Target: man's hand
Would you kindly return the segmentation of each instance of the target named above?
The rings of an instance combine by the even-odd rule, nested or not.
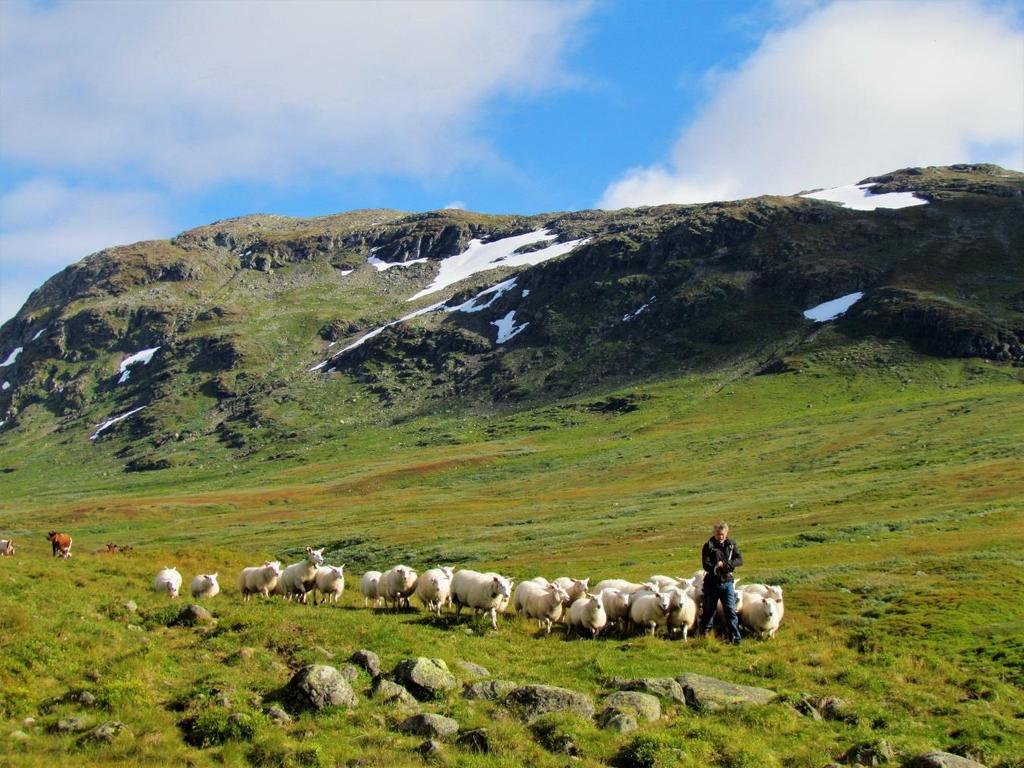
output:
[[[723,569],[725,567],[725,563],[724,562],[720,560],[717,564],[716,569],[717,570]]]

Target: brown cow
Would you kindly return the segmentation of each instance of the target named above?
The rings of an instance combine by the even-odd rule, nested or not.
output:
[[[70,549],[72,544],[72,537],[68,534],[52,531],[47,535],[52,544],[53,557],[59,556],[65,559],[69,558],[71,555]]]

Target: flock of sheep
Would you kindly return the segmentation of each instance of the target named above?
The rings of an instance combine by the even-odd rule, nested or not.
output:
[[[621,633],[640,631],[686,638],[699,627],[703,589],[704,571],[698,571],[691,579],[655,575],[642,584],[620,579],[605,579],[590,588],[588,579],[562,577],[550,582],[542,576],[518,584],[513,591],[513,580],[495,573],[440,567],[418,574],[408,566],[398,565],[385,572],[369,571],[361,575],[360,588],[365,607],[390,605],[394,610],[410,606],[410,597],[416,597],[428,611],[441,615],[445,606],[454,606],[456,619],[464,608],[472,608],[478,616],[489,614],[492,628],[497,630],[497,613],[506,613],[510,605],[514,612],[538,623],[538,627],[549,634],[554,623],[563,621],[569,634],[584,633],[596,638],[604,630],[615,628]],[[345,587],[344,566],[324,565],[323,550],[306,549],[306,559],[283,568],[276,560],[241,570],[238,588],[246,601],[253,595],[281,595],[290,600],[306,603],[310,593],[336,605]],[[763,637],[775,637],[784,613],[782,587],[762,584],[745,584],[736,588],[737,614],[745,627]],[[164,568],[153,581],[154,590],[177,598],[182,585],[182,576],[175,568]],[[212,598],[220,592],[217,573],[197,575],[190,584],[193,598]]]

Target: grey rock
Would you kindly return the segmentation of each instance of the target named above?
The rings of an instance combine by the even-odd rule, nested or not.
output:
[[[823,720],[823,716],[819,710],[819,701],[805,694],[804,694],[799,701],[793,708],[798,714],[809,717],[813,720],[818,721]]]
[[[137,612],[138,608],[137,603],[133,600],[128,600],[123,604],[123,608],[129,613],[133,614]]]
[[[441,743],[433,739],[428,739],[420,744],[415,751],[422,756],[425,760],[433,762],[439,762],[443,761],[443,751]]]
[[[395,703],[413,706],[418,705],[416,698],[406,689],[402,686],[392,681],[382,678],[377,678],[374,683],[371,696],[376,700],[388,703]]]
[[[22,726],[26,728],[32,728],[37,724],[37,720],[33,717],[26,717],[22,722]]]
[[[606,696],[603,703],[608,707],[624,712],[632,712],[639,718],[651,722],[656,721],[661,718],[661,707],[659,699],[655,695],[634,691],[619,691]]]
[[[943,751],[932,751],[916,757],[909,764],[909,768],[986,768],[983,764],[971,759]]]
[[[481,678],[490,677],[490,672],[483,666],[470,662],[461,660],[456,662],[456,664],[463,672],[472,677],[477,678]]]
[[[356,665],[363,668],[373,679],[380,675],[380,660],[376,653],[365,649],[361,649],[354,652],[350,659]]]
[[[269,718],[278,724],[282,725],[290,723],[292,720],[291,716],[283,709],[276,705],[270,705],[265,711]]]
[[[176,618],[173,623],[179,625],[188,626],[211,623],[213,620],[213,616],[208,610],[197,604],[188,604],[183,607]]]
[[[676,681],[682,686],[687,705],[698,710],[714,711],[728,708],[767,704],[777,699],[777,692],[767,689],[733,684],[710,677],[688,673],[676,677]]]
[[[890,764],[895,760],[895,754],[890,744],[885,739],[857,744],[851,747],[841,758],[842,763],[865,766],[876,766]]]
[[[638,726],[636,717],[632,714],[612,707],[608,707],[597,716],[597,723],[601,728],[614,731],[621,734],[628,733],[637,730]]]
[[[464,684],[463,697],[467,699],[476,700],[496,701],[502,699],[509,693],[517,687],[516,683],[510,681],[498,680],[487,680]]]
[[[343,677],[350,683],[354,682],[358,678],[359,672],[358,668],[350,664],[346,664],[340,670]]]
[[[611,682],[612,687],[622,690],[638,691],[651,694],[681,704],[686,702],[685,695],[682,687],[676,679],[667,677],[651,678],[631,679],[614,678]]]
[[[93,742],[108,743],[113,741],[122,734],[132,735],[130,731],[125,724],[119,721],[111,721],[102,724],[87,734],[81,739],[84,741]]]
[[[397,682],[405,687],[413,696],[422,701],[440,698],[447,692],[458,688],[458,680],[451,674],[443,660],[418,657],[410,659],[401,660],[394,669],[391,676]]]
[[[420,713],[407,718],[398,726],[398,730],[404,733],[435,738],[442,738],[453,735],[459,731],[459,723],[451,718],[432,713]]]
[[[456,745],[469,751],[480,753],[490,753],[491,747],[488,729],[484,728],[477,728],[459,734],[455,741]]]
[[[514,688],[504,699],[505,704],[527,721],[551,712],[562,711],[574,712],[588,719],[594,716],[594,706],[590,698],[578,692],[553,686],[543,685],[524,685]]]
[[[135,624],[127,624],[126,627],[127,630],[135,632],[142,632],[143,628],[139,625]]]
[[[318,711],[335,706],[350,708],[357,706],[358,701],[351,687],[338,670],[333,667],[325,665],[311,665],[303,668],[294,675],[287,685],[285,691],[286,698],[298,709],[310,709]]]
[[[81,732],[85,730],[89,727],[89,722],[86,718],[78,716],[71,716],[58,720],[51,728],[52,732],[64,734]]]

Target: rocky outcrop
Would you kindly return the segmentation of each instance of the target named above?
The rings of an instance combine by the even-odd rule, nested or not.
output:
[[[532,684],[515,687],[504,699],[504,704],[518,714],[523,720],[530,721],[542,715],[554,712],[571,712],[587,718],[593,717],[595,708],[591,699],[582,693],[554,686]]]
[[[688,673],[674,678],[683,688],[686,703],[691,707],[698,710],[712,711],[728,708],[767,704],[777,700],[777,693],[769,689],[733,684],[710,677]]]
[[[435,738],[443,738],[453,735],[459,731],[459,723],[454,719],[437,714],[429,713],[420,713],[407,718],[398,726],[398,730],[404,733]]]
[[[913,758],[908,764],[908,768],[987,768],[983,764],[974,760],[951,753],[940,751],[933,751]]]
[[[444,660],[418,657],[400,661],[391,673],[392,679],[404,687],[418,700],[425,701],[439,698],[458,687],[458,680],[451,674]]]
[[[303,668],[294,675],[284,690],[284,697],[295,709],[321,711],[331,707],[355,708],[358,703],[357,697],[349,684],[336,668],[325,665],[312,665]]]

